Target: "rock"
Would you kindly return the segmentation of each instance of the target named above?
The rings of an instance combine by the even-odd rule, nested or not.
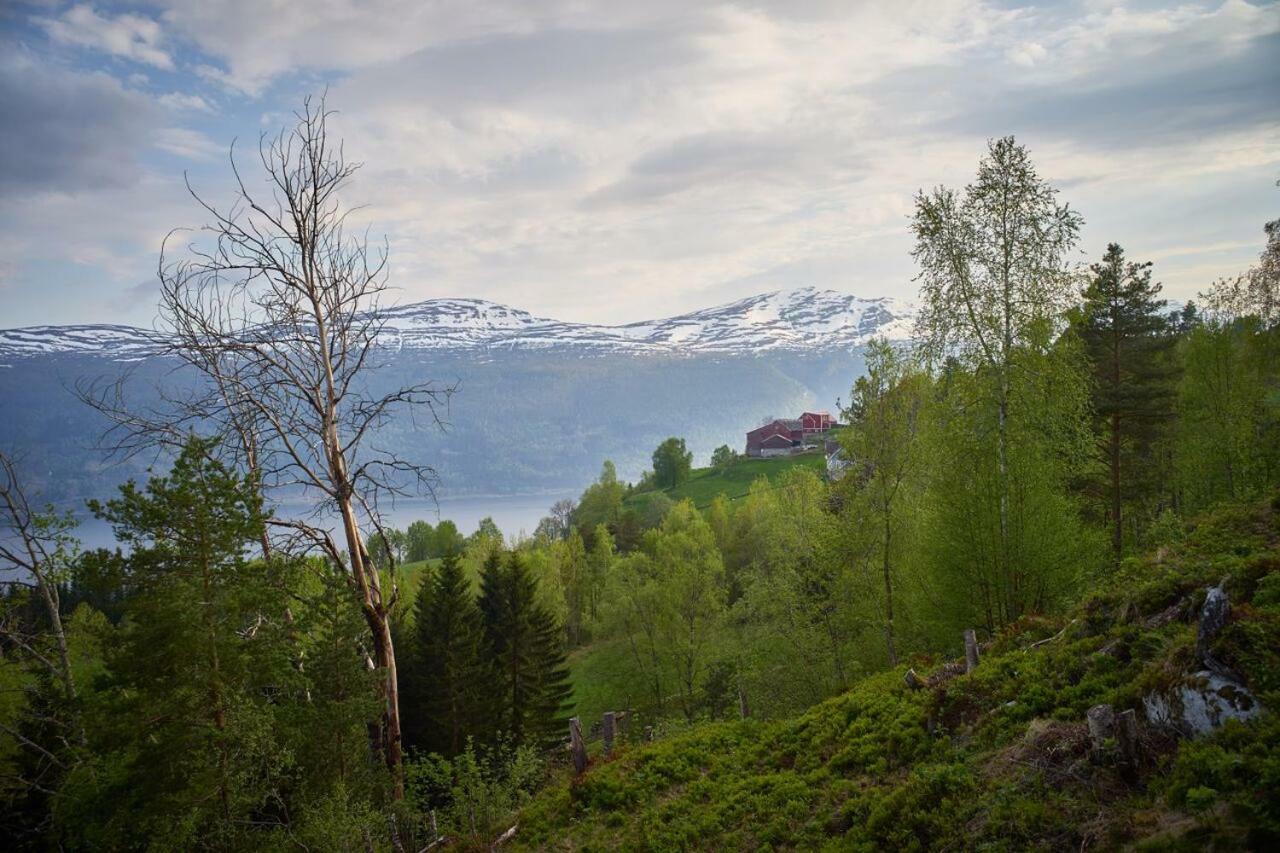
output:
[[[1210,732],[1230,719],[1248,720],[1258,716],[1263,712],[1262,706],[1248,689],[1235,679],[1210,670],[1203,670],[1188,677],[1170,691],[1150,694],[1142,699],[1148,720],[1154,724],[1170,727],[1187,736],[1196,736]]]
[[[1088,710],[1086,718],[1091,745],[1092,758],[1096,761],[1100,761],[1105,752],[1106,742],[1115,737],[1116,716],[1113,707],[1108,704],[1100,704],[1092,707]]]
[[[1209,649],[1212,641],[1227,623],[1230,613],[1230,605],[1222,583],[1208,590],[1201,612],[1197,634],[1196,651],[1197,660],[1207,669],[1225,676],[1231,676],[1230,670],[1214,658]]]

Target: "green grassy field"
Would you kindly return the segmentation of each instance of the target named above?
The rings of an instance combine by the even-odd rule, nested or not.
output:
[[[689,479],[675,488],[662,490],[668,497],[677,502],[687,498],[692,500],[699,509],[706,509],[717,495],[724,493],[730,500],[737,500],[746,496],[752,483],[761,476],[773,479],[785,471],[797,467],[806,467],[820,474],[825,471],[825,455],[819,451],[792,456],[764,459],[742,458],[724,470],[709,468],[694,469]],[[644,492],[633,495],[627,499],[627,504],[639,507],[655,493]]]

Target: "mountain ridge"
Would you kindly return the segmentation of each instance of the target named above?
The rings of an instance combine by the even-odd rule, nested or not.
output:
[[[866,298],[832,290],[806,287],[771,291],[684,314],[617,325],[579,323],[539,317],[530,312],[486,300],[470,298],[436,298],[380,310],[385,324],[380,338],[388,348],[456,351],[577,349],[586,352],[621,353],[757,353],[767,351],[818,351],[860,346],[878,334],[898,341],[909,337],[915,311],[911,303],[891,297]],[[61,326],[47,325],[0,330],[0,360],[59,353],[99,354],[116,361],[134,361],[156,352],[157,332],[115,323]]]

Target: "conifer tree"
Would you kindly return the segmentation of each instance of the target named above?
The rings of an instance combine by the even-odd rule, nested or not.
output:
[[[1166,302],[1159,298],[1160,284],[1152,281],[1151,263],[1126,262],[1121,246],[1111,243],[1101,262],[1091,266],[1092,278],[1085,291],[1078,328],[1092,366],[1094,414],[1106,476],[1104,490],[1113,551],[1119,557],[1124,547],[1125,505],[1135,506],[1158,485],[1153,447],[1173,417],[1175,367],[1169,355],[1176,339],[1168,333],[1168,324],[1163,314]]]
[[[570,691],[560,629],[553,617],[537,602],[537,583],[518,554],[504,555],[495,549],[486,561],[482,571],[479,605],[484,625],[486,651],[493,667],[491,705],[498,712],[501,726],[514,745],[550,746],[558,741],[567,719],[564,711]]]
[[[191,439],[167,476],[153,477],[144,488],[129,482],[107,505],[92,503],[95,513],[112,524],[117,538],[132,550],[127,556],[117,554],[118,569],[130,593],[120,634],[106,656],[111,673],[114,726],[98,725],[96,748],[104,755],[114,753],[128,772],[98,776],[97,796],[77,809],[87,815],[107,803],[119,813],[103,831],[126,838],[138,833],[164,848],[189,849],[201,845],[228,849],[237,846],[252,814],[267,807],[273,791],[286,785],[282,777],[289,764],[287,738],[280,736],[285,709],[300,693],[284,626],[269,617],[284,610],[282,586],[270,576],[289,567],[252,562],[245,557],[261,533],[265,513],[254,481],[239,477],[211,457],[213,442]]]
[[[411,709],[410,732],[415,746],[450,757],[458,754],[465,748],[467,737],[478,733],[476,725],[487,674],[482,658],[484,635],[480,615],[457,556],[450,554],[444,558],[434,578],[423,585],[415,604],[413,669],[405,688]]]

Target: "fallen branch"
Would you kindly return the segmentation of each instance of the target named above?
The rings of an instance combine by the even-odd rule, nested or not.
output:
[[[1023,652],[1028,652],[1040,646],[1054,641],[1062,637],[1065,633],[1077,620],[1073,618],[1067,624],[1061,631],[1051,637],[1035,642],[1024,648]]]
[[[502,844],[514,837],[518,828],[518,824],[515,824],[500,835],[491,845],[491,850],[495,850]]]

